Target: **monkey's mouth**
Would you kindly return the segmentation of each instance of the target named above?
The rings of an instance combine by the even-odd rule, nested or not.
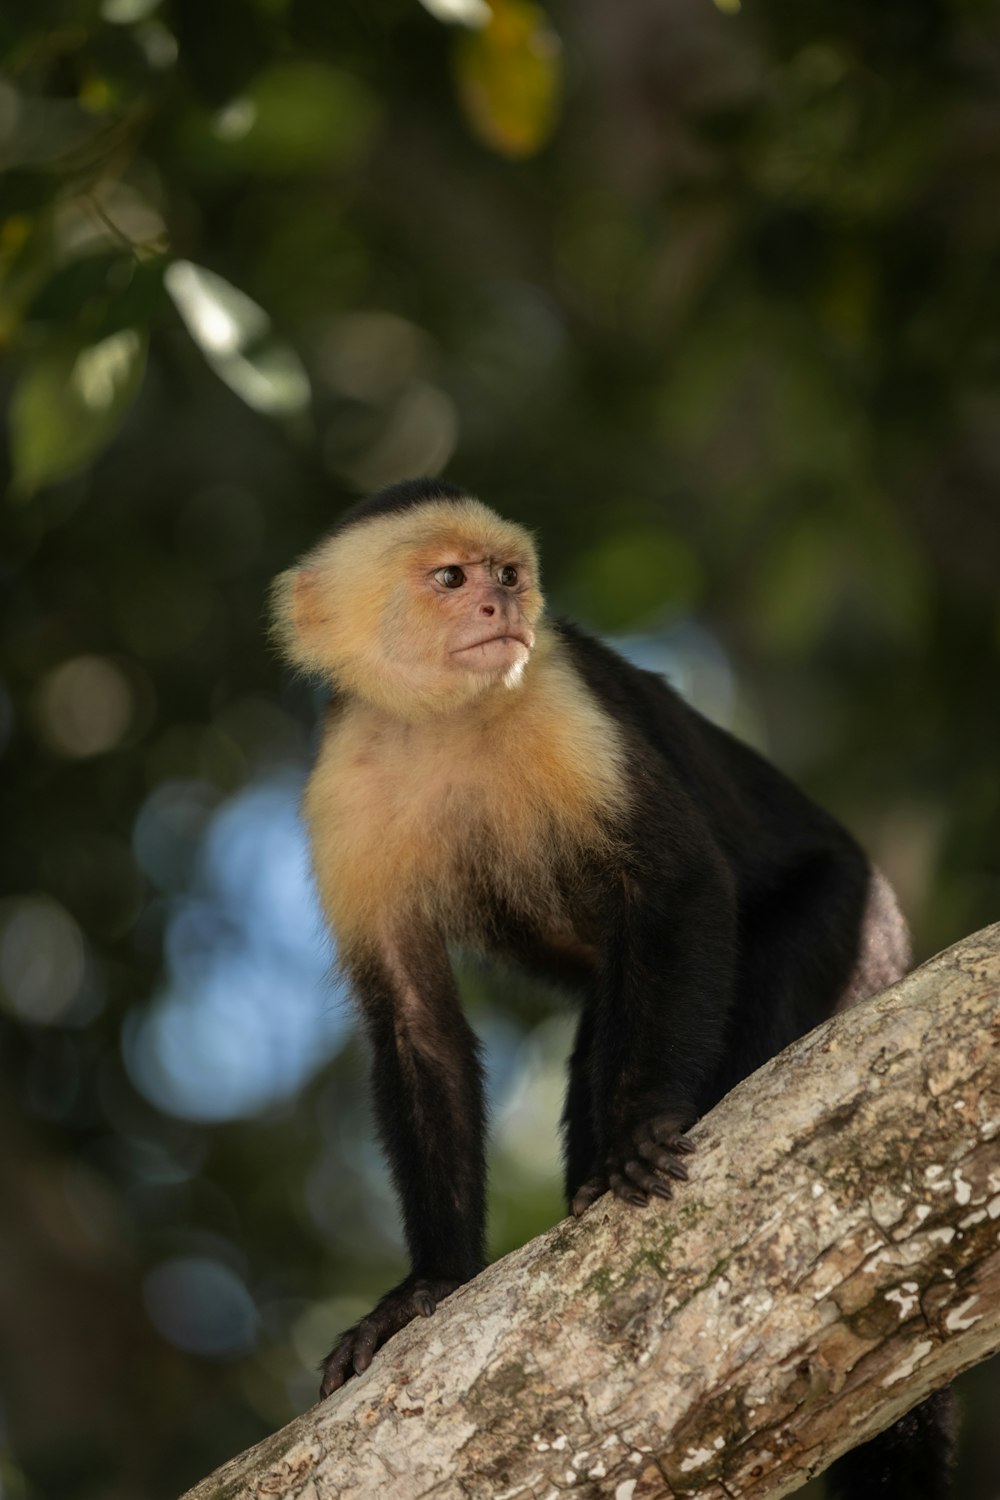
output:
[[[488,636],[455,649],[452,654],[458,657],[469,657],[470,653],[481,652],[486,659],[494,654],[492,648],[501,648],[519,647],[527,653],[533,645],[533,638],[526,633],[506,632]]]

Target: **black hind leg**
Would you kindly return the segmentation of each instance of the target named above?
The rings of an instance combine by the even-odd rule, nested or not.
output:
[[[745,894],[741,900],[739,942],[738,999],[732,1013],[726,1055],[701,1104],[703,1110],[790,1043],[835,1012],[852,991],[869,942],[866,906],[871,871],[862,854],[848,846],[844,851],[823,853],[801,860],[771,879],[767,886]]]
[[[899,979],[906,972],[909,955],[908,933],[888,882],[857,850],[847,847],[801,860],[766,887],[743,899],[740,916],[738,1002],[732,1015],[726,1057],[700,1105],[705,1110],[743,1078],[820,1022]]]
[[[954,1396],[949,1388],[933,1395],[875,1438],[846,1454],[831,1466],[826,1480],[828,1500],[948,1500],[952,1493],[952,1473],[956,1426]]]

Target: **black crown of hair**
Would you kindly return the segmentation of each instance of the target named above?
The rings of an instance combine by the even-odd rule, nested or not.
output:
[[[422,477],[396,483],[355,504],[340,517],[331,534],[335,535],[354,525],[385,515],[403,512],[421,505],[436,501],[460,501],[468,497],[469,492],[437,478]]]

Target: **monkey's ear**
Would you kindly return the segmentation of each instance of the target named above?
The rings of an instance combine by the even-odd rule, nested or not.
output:
[[[277,577],[272,587],[272,630],[282,652],[290,661],[302,667],[316,669],[322,662],[322,637],[325,620],[320,570],[314,567],[301,567],[288,570]]]
[[[320,573],[318,568],[299,568],[292,573],[292,618],[295,631],[303,641],[312,640],[323,619],[321,604]]]

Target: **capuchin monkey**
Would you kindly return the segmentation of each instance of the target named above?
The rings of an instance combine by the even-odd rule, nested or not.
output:
[[[275,625],[286,655],[333,690],[317,762],[303,804],[325,913],[368,1032],[377,1123],[399,1196],[413,1269],[358,1324],[341,1335],[324,1363],[323,1396],[368,1367],[376,1350],[416,1315],[426,1315],[485,1265],[485,1105],[476,1037],[465,1018],[448,958],[448,946],[493,954],[572,991],[580,1004],[562,1124],[566,1198],[575,1216],[609,1192],[637,1208],[671,1196],[689,1176],[686,1130],[734,1085],[822,1019],[880,989],[906,972],[908,933],[889,886],[847,832],[768,763],[682,701],[661,679],[630,664],[576,626],[545,616],[535,545],[528,533],[463,491],[436,479],[397,484],[350,510],[323,541],[275,583]],[[927,1407],[905,1419],[935,1437],[914,1470],[921,1488],[895,1488],[868,1444],[861,1478],[848,1480],[851,1500],[871,1491],[898,1499],[947,1493],[936,1417]]]

